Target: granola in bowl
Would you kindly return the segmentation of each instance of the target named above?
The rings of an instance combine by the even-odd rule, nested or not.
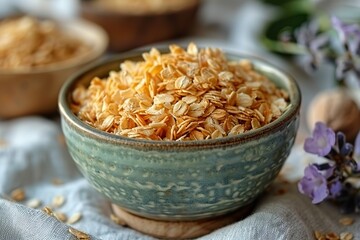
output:
[[[80,119],[94,127],[107,132],[128,137],[155,140],[197,140],[214,139],[239,134],[254,129],[260,128],[278,118],[289,107],[289,97],[286,91],[279,88],[264,75],[254,70],[250,60],[229,60],[220,49],[210,48],[199,48],[191,42],[186,49],[176,45],[169,45],[169,53],[162,53],[154,48],[143,54],[143,61],[124,61],[120,66],[120,70],[110,72],[108,76],[104,78],[94,77],[87,89],[84,85],[78,85],[73,92],[72,97],[73,101],[72,110]]]

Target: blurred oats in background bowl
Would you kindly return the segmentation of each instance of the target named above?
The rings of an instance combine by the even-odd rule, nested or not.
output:
[[[103,27],[107,31],[110,40],[109,45],[109,50],[114,51],[122,51],[127,50],[154,42],[180,37],[189,34],[196,23],[197,14],[201,4],[201,0],[123,0],[119,1],[113,0],[92,0],[88,1],[82,1],[80,7],[80,14],[83,18],[96,23]]]
[[[75,20],[60,22],[56,22],[52,20],[41,20],[34,17],[25,16],[4,18],[0,23],[0,117],[4,118],[15,117],[28,114],[35,114],[50,113],[56,111],[57,107],[57,98],[61,86],[68,77],[82,67],[100,57],[106,49],[108,41],[106,33],[100,27],[86,21],[79,20]]]
[[[188,220],[204,219],[220,216],[251,204],[272,182],[280,170],[292,147],[298,127],[301,96],[298,86],[292,78],[270,65],[258,59],[233,53],[223,53],[220,49],[204,48],[199,49],[192,43],[186,50],[176,45],[170,45],[170,52],[153,49],[146,53],[130,52],[91,67],[70,79],[63,87],[59,96],[59,106],[62,119],[62,127],[70,153],[80,170],[93,187],[108,197],[114,204],[127,211],[146,218],[168,220]]]

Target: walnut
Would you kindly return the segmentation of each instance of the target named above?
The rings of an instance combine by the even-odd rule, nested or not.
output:
[[[342,131],[347,137],[347,141],[353,141],[360,129],[360,110],[358,105],[350,95],[345,89],[334,89],[329,91],[320,92],[312,101],[309,106],[307,117],[308,124],[310,128],[314,128],[315,122],[320,121],[325,123],[335,131]]]

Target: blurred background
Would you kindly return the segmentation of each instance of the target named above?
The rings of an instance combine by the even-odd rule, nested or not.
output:
[[[305,63],[298,57],[306,54],[302,46],[296,43],[296,32],[299,27],[314,20],[317,24],[317,32],[328,32],[331,26],[330,16],[336,16],[345,22],[360,23],[360,0],[221,0],[82,0],[0,0],[0,18],[5,19],[12,15],[28,14],[42,18],[51,18],[69,25],[73,19],[83,19],[96,24],[105,30],[109,38],[106,54],[115,54],[139,47],[167,45],[169,43],[179,43],[185,45],[191,41],[204,46],[213,46],[258,56],[267,60],[291,73],[298,80],[304,96],[303,105],[307,106],[312,98],[318,91],[332,87],[337,84],[333,81],[334,70],[324,63],[316,72],[309,73],[306,69]],[[78,31],[73,33],[74,37],[79,35]]]
[[[228,43],[237,45],[241,49],[251,49],[244,44],[251,44],[245,40],[255,34],[260,38],[265,37],[275,39],[279,33],[285,29],[292,29],[313,17],[328,14],[335,14],[349,20],[358,20],[360,15],[360,0],[232,0],[107,0],[0,0],[0,17],[4,18],[10,14],[19,13],[26,13],[42,17],[49,17],[64,20],[81,17],[93,21],[105,28],[110,36],[110,50],[117,51],[122,51],[150,43],[187,36],[217,40],[224,40]],[[271,50],[275,50],[268,41],[266,47]],[[274,25],[269,26],[270,21]],[[258,45],[257,41],[252,43]]]

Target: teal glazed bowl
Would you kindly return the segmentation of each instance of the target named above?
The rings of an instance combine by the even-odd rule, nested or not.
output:
[[[62,127],[70,154],[84,176],[93,187],[110,199],[112,203],[129,212],[142,217],[169,221],[176,220],[180,221],[204,219],[223,215],[250,204],[271,184],[281,169],[291,150],[295,139],[299,123],[299,112],[301,100],[301,93],[295,81],[288,75],[267,63],[255,58],[232,53],[226,53],[228,58],[232,60],[241,59],[249,59],[254,65],[255,70],[265,75],[278,86],[288,91],[290,98],[290,106],[280,118],[262,127],[236,136],[210,140],[186,141],[157,141],[134,139],[111,134],[94,128],[81,121],[70,109],[71,93],[76,85],[81,84],[88,86],[93,76],[106,77],[110,71],[119,69],[119,64],[125,60],[137,61],[141,59],[141,53],[133,52],[118,56],[86,69],[70,79],[63,85],[59,97],[59,105]]]

